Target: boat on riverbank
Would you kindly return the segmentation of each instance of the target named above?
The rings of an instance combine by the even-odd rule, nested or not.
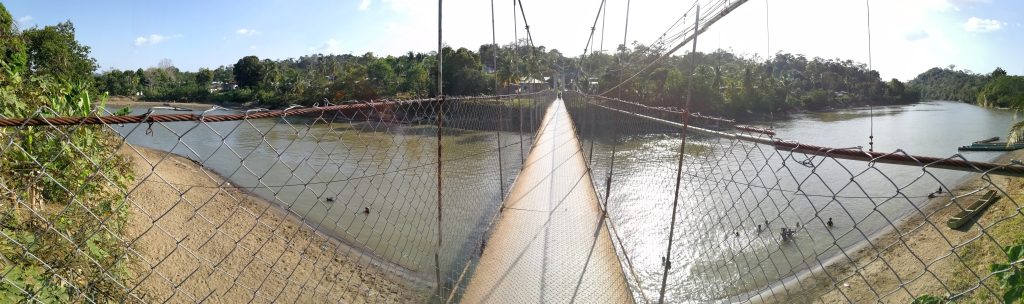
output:
[[[962,146],[957,149],[960,151],[1012,151],[1024,148],[1024,143],[1008,144],[1005,142],[990,142],[986,143],[980,142],[975,142],[970,145],[966,146]]]
[[[998,141],[1000,137],[996,136],[997,137],[992,137],[985,139],[973,142],[973,144],[977,144],[992,143]]]
[[[995,190],[990,190],[978,199],[967,208],[962,211],[948,220],[947,226],[953,229],[957,229],[959,228],[977,216],[980,212],[993,203],[1000,199]]]

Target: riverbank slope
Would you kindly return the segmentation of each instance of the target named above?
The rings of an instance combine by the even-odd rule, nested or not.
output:
[[[848,253],[849,257],[826,266],[827,275],[819,271],[801,278],[799,283],[790,281],[789,294],[782,293],[766,300],[783,303],[812,300],[825,303],[848,302],[865,302],[910,303],[917,297],[926,294],[945,296],[949,293],[961,293],[976,287],[975,291],[963,297],[980,302],[994,302],[990,291],[1000,293],[999,281],[988,277],[990,264],[1005,260],[1000,247],[1024,242],[1024,217],[1020,214],[1018,202],[1024,201],[1024,178],[973,174],[951,189],[956,199],[945,193],[920,204],[920,212],[913,212],[895,223],[895,228],[872,240],[873,246],[869,245]],[[946,221],[989,190],[996,190],[1003,198],[991,206],[976,220],[955,231],[947,227]],[[1007,164],[1014,160],[1024,159],[1024,149],[1004,154],[992,163]],[[778,285],[775,292],[783,291]],[[980,280],[984,284],[975,286]]]
[[[121,96],[111,96],[106,100],[105,105],[119,107],[129,106],[134,107],[148,107],[167,106],[191,109],[196,110],[204,110],[212,108],[215,105],[207,103],[174,102],[152,101],[143,101],[136,98]]]
[[[130,217],[126,239],[132,246],[131,267],[137,282],[136,292],[146,301],[196,302],[200,301],[223,302],[275,302],[370,302],[403,303],[423,301],[430,288],[405,278],[385,264],[305,225],[295,218],[288,216],[272,203],[235,188],[218,176],[188,159],[162,151],[126,146],[120,152],[132,161],[137,180],[127,198]]]

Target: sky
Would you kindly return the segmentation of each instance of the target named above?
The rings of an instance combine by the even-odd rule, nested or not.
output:
[[[51,25],[69,19],[75,24],[78,40],[91,48],[101,70],[147,68],[155,65],[167,58],[178,68],[187,70],[233,64],[242,56],[255,55],[261,58],[282,59],[316,53],[398,55],[411,51],[426,52],[437,50],[437,1],[428,0],[327,0],[165,1],[146,0],[132,1],[16,0],[3,2],[22,28]],[[951,66],[987,74],[999,66],[1013,74],[1024,74],[1024,61],[1019,56],[1024,48],[1024,1],[1002,0],[749,0],[698,36],[698,50],[707,52],[720,48],[751,56],[764,56],[781,51],[815,57],[848,59],[869,64],[885,78],[908,80],[929,68]],[[565,56],[581,55],[602,0],[521,0],[535,45],[560,50]],[[691,7],[691,0],[608,0],[603,32],[599,20],[594,45],[610,51],[623,41],[650,44]],[[443,42],[449,46],[474,49],[492,42],[491,1],[478,0],[444,0]],[[516,15],[517,27],[513,25],[513,0],[498,0],[494,9],[496,40],[504,45],[525,36],[522,15]],[[870,53],[869,48],[868,4],[870,8]],[[629,1],[628,31],[625,20]]]

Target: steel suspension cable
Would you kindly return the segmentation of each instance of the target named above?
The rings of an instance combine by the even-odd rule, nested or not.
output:
[[[504,122],[502,113],[503,105],[500,104],[499,100],[496,96],[495,100],[498,108],[498,124],[496,132],[496,138],[498,149],[497,154],[498,162],[499,200],[503,202],[504,194],[503,161],[502,162],[501,143],[501,129]],[[495,94],[497,94],[500,87],[498,77],[498,60],[497,54],[499,49],[496,40],[495,13],[494,0],[491,0],[492,42],[492,61],[494,72],[494,82]]]
[[[668,275],[671,268],[672,250],[672,243],[674,236],[678,204],[682,179],[682,173],[686,150],[687,133],[690,115],[684,113],[683,118],[683,125],[681,129],[681,144],[679,150],[679,156],[676,170],[677,172],[670,224],[666,254],[663,260],[664,266],[661,289],[659,295],[659,303],[664,303],[664,299]],[[691,62],[691,71],[686,100],[685,105],[686,113],[690,113],[690,106],[692,98],[693,86],[697,63],[696,58],[697,35],[695,34],[692,41]],[[700,7],[697,5],[694,28],[696,30],[699,25]]]
[[[624,84],[631,81],[665,59],[670,56],[676,51],[684,46],[698,35],[704,32],[710,26],[741,5],[747,2],[749,0],[738,0],[729,4],[707,20],[703,22],[704,26],[699,29],[695,27],[692,35],[684,39],[677,45],[658,57],[631,76],[618,84],[608,89],[600,94],[598,95],[605,95],[618,88]]]
[[[612,129],[612,145],[609,168],[608,173],[606,178],[604,208],[606,211],[610,198],[611,188],[614,170],[615,158],[617,150],[619,124],[613,124]],[[625,19],[623,42],[623,46],[627,43],[628,35],[629,5],[631,5],[631,1],[627,0],[626,18]],[[619,57],[618,55],[619,64],[622,65],[623,61],[622,59],[625,55],[626,48],[624,47]],[[624,69],[620,67],[619,76],[621,79]],[[621,90],[617,91],[619,100],[621,98]]]
[[[523,135],[524,127],[524,114],[522,105],[519,105],[520,102],[518,85],[520,81],[518,74],[518,69],[519,67],[515,60],[518,56],[519,47],[518,40],[518,17],[516,13],[517,7],[517,0],[512,0],[513,6],[513,24],[514,40],[513,44],[512,57],[510,61],[511,65],[510,72],[513,79],[517,85],[516,96],[515,98],[517,107],[519,110],[519,122],[520,152],[521,164],[525,164],[525,155]]]
[[[771,50],[770,39],[770,24],[769,19],[770,15],[769,4],[769,0],[765,0],[765,18],[766,40],[766,46],[767,50],[766,55],[767,62],[771,65],[771,72],[769,75],[769,79],[774,87],[774,63],[772,54]],[[775,98],[769,98],[769,105],[770,106],[769,113],[769,129],[774,129],[774,110],[776,109],[775,102]]]
[[[603,53],[605,44],[604,43],[605,30],[606,22],[607,11],[607,7],[604,3],[606,2],[602,0],[602,10],[601,14],[602,24],[601,39],[599,52]]]
[[[865,0],[866,8],[867,23],[868,47],[868,62],[869,72],[873,69],[872,54],[871,38],[870,7],[870,0]],[[873,152],[873,138],[874,140],[873,131],[873,107],[871,101],[868,101],[869,111],[869,118],[870,122],[869,129],[869,152]]]
[[[442,191],[443,181],[442,176],[443,154],[443,148],[442,139],[444,95],[443,90],[443,25],[442,21],[443,5],[443,0],[438,0],[438,61],[437,65],[438,73],[437,77],[438,95],[442,102],[438,104],[436,119],[437,127],[437,169],[436,173],[437,183],[437,199],[436,203],[437,215],[437,245],[434,256],[435,263],[436,289],[438,301],[444,300],[443,291],[443,283],[441,279],[441,273],[440,254],[442,247]]]

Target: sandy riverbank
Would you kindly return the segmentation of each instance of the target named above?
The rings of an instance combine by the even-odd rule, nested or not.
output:
[[[204,110],[212,108],[215,105],[206,103],[191,103],[175,102],[153,101],[142,101],[135,98],[120,96],[110,96],[106,102],[106,105],[111,106],[120,106],[146,107],[167,106],[185,108],[189,109]]]
[[[397,303],[422,302],[430,287],[401,275],[403,269],[363,253],[313,229],[269,202],[232,187],[216,175],[187,159],[165,152],[136,147],[124,147],[121,152],[133,162],[137,183],[128,197],[130,220],[126,230],[134,252],[131,258],[131,267],[139,284],[134,292],[148,302],[188,302],[207,301],[215,303],[258,302],[374,302]]]
[[[819,270],[802,276],[799,283],[787,282],[788,296],[780,285],[775,287],[776,297],[772,299],[770,291],[762,294],[768,302],[786,303],[811,301],[829,303],[847,302],[864,303],[870,302],[909,303],[916,297],[925,294],[945,296],[951,291],[956,294],[965,291],[987,276],[989,263],[997,261],[1000,253],[994,239],[1004,246],[1021,241],[1019,231],[1024,219],[1018,212],[1016,202],[1022,201],[1016,196],[1024,186],[1024,178],[999,176],[984,177],[979,174],[971,174],[953,188],[953,195],[962,196],[954,202],[947,193],[921,204],[921,213],[913,212],[895,223],[896,229],[888,231],[871,240],[874,246],[865,246],[848,253],[850,259],[838,257],[835,262],[825,267],[827,275]],[[974,222],[954,231],[946,226],[947,220],[988,190],[997,190],[1000,194],[1011,193],[1013,200],[1004,197],[989,208]],[[1024,149],[1004,154],[992,163],[1005,164],[1024,158]],[[995,291],[998,284],[992,278],[984,283]],[[983,285],[976,292],[987,293],[987,288]],[[968,299],[979,295],[969,294]]]

